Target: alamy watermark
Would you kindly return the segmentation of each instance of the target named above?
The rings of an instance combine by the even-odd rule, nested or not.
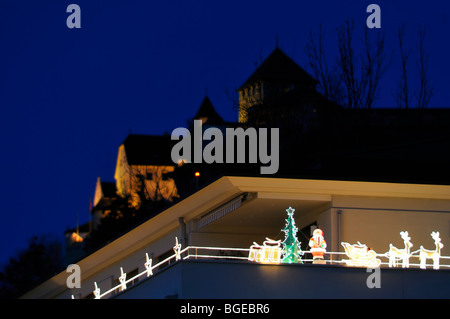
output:
[[[81,288],[81,269],[79,265],[75,264],[71,264],[67,267],[66,272],[70,273],[66,280],[66,284],[68,288],[72,289],[73,288]]]
[[[369,289],[377,288],[381,288],[381,272],[380,267],[377,267],[373,268],[367,268],[366,272],[371,273],[368,277],[366,281],[366,284]]]
[[[183,161],[187,163],[246,163],[246,157],[248,157],[248,163],[257,163],[268,164],[260,167],[260,174],[275,174],[279,168],[279,128],[270,128],[270,146],[268,141],[269,137],[268,128],[260,128],[257,130],[251,127],[244,130],[242,127],[225,129],[225,142],[222,130],[216,127],[212,127],[202,130],[202,120],[194,120],[193,136],[187,128],[177,128],[172,131],[171,140],[181,140],[173,146],[171,153],[172,162],[177,163]]]
[[[70,29],[74,29],[74,28],[78,29],[81,28],[81,9],[79,5],[77,4],[71,4],[67,6],[66,12],[71,14],[67,17],[66,22],[66,26]]]
[[[81,7],[77,4],[69,4],[66,9],[66,12],[71,14],[66,18],[66,24],[68,28],[73,29],[77,29],[81,28]],[[368,28],[381,28],[381,7],[377,4],[369,4],[366,9],[366,12],[371,14],[366,18],[366,24]]]

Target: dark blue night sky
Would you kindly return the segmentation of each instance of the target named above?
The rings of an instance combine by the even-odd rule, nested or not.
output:
[[[357,1],[353,0],[321,1],[224,1],[70,0],[53,0],[31,1],[0,0],[0,120],[2,184],[1,197],[0,262],[4,261],[19,248],[25,248],[27,239],[34,234],[53,233],[62,237],[66,227],[75,227],[78,213],[80,223],[88,221],[89,199],[93,197],[97,177],[113,182],[118,147],[130,132],[142,134],[161,134],[186,125],[186,120],[194,116],[206,92],[221,116],[230,121],[237,121],[237,115],[225,92],[235,90],[251,75],[260,56],[267,57],[275,47],[277,38],[280,47],[300,65],[309,71],[304,49],[310,28],[317,32],[319,24],[323,24],[330,60],[337,53],[335,29],[349,17],[355,20],[355,39],[359,40],[367,19],[366,7],[372,2],[381,6],[382,29],[386,34],[386,52],[393,54],[392,64],[381,83],[378,107],[396,107],[392,95],[399,77],[398,56],[395,32],[402,21],[407,27],[407,45],[414,50],[417,45],[416,31],[421,24],[427,28],[426,47],[430,55],[429,77],[435,93],[429,107],[450,107],[450,68],[449,19],[450,5],[448,1]],[[66,8],[71,2],[81,6],[81,29],[69,29],[66,25]],[[410,59],[412,86],[416,69],[414,51]]]

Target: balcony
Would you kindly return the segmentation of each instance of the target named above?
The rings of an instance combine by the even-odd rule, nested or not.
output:
[[[408,298],[450,298],[450,266],[444,263],[439,270],[432,269],[432,265],[428,264],[426,269],[421,269],[419,264],[412,261],[409,268],[389,268],[385,254],[377,254],[382,261],[379,268],[379,288],[370,288],[368,282],[373,272],[372,268],[347,266],[344,258],[346,253],[326,253],[324,264],[313,264],[306,251],[301,264],[264,264],[247,260],[251,249],[210,247],[188,247],[182,250],[179,247],[172,256],[152,266],[147,257],[146,270],[128,279],[122,272],[120,284],[108,291],[94,293],[98,298],[137,299],[166,299],[170,298],[187,299],[253,299],[344,298],[348,299],[375,298],[391,298],[395,299]],[[119,287],[122,292],[113,295]]]

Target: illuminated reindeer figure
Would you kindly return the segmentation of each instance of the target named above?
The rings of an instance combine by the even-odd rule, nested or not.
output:
[[[422,247],[424,246],[420,246],[420,268],[425,269],[426,269],[426,260],[428,259],[432,259],[433,261],[433,269],[439,269],[440,249],[444,246],[441,242],[439,232],[432,232],[431,235],[435,242],[436,247],[435,250],[427,250]]]
[[[388,254],[389,258],[389,267],[395,267],[397,263],[397,258],[402,260],[402,267],[405,268],[409,268],[409,259],[411,255],[410,250],[413,245],[410,241],[410,239],[409,235],[407,231],[403,231],[401,232],[400,233],[401,237],[404,241],[405,248],[403,249],[399,249],[390,244],[390,249]]]

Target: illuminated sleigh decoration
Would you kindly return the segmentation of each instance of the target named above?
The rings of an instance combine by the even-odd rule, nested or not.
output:
[[[365,245],[359,242],[356,244],[351,245],[351,244],[344,242],[341,243],[344,248],[347,255],[350,259],[346,259],[342,260],[349,266],[360,267],[367,267],[372,268],[379,267],[381,263],[381,260],[376,258],[376,252]]]
[[[266,241],[264,241],[262,246],[254,242],[250,249],[248,260],[253,261],[260,263],[278,264],[281,260],[282,252],[281,244],[281,240],[276,241],[266,237]]]

